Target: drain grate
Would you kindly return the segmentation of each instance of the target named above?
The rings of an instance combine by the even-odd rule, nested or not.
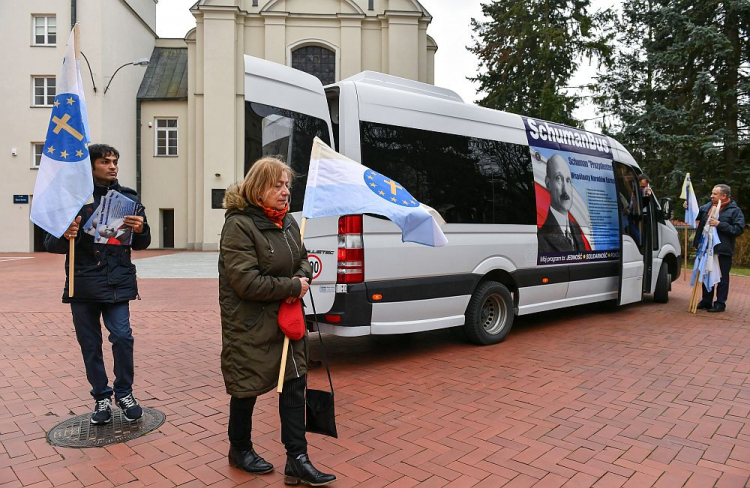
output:
[[[48,432],[47,437],[50,443],[57,446],[82,448],[91,447],[100,447],[116,443],[121,443],[141,436],[161,426],[166,418],[165,414],[157,410],[144,407],[142,418],[134,422],[129,422],[125,420],[120,409],[112,409],[113,420],[108,424],[102,425],[94,425],[90,424],[91,413],[71,418],[59,424]]]

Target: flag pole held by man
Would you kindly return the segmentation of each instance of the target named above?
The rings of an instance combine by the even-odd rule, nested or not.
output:
[[[371,213],[387,217],[402,230],[402,242],[412,242],[434,247],[443,247],[449,242],[439,226],[445,222],[436,211],[419,202],[399,183],[356,162],[338,153],[316,137],[313,143],[303,206],[301,227],[303,236],[307,219],[334,216]],[[281,363],[278,392],[282,391],[286,363],[284,354]],[[289,337],[285,336],[283,354],[288,350]]]
[[[77,33],[79,28],[77,23],[71,32],[68,41],[60,77],[57,80],[57,94],[54,100],[52,112],[35,185],[30,218],[36,225],[57,238],[61,237],[93,192],[93,183],[91,166],[87,145],[90,141],[90,137],[84,92],[79,69]],[[69,295],[73,296],[74,292],[73,281],[74,243],[71,239],[69,259]]]

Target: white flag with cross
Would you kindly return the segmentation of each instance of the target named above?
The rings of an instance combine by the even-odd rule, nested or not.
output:
[[[93,182],[88,148],[89,138],[89,129],[85,99],[77,56],[75,29],[70,34],[63,63],[61,75],[57,80],[57,89],[34,190],[30,218],[35,224],[59,239],[93,193]]]

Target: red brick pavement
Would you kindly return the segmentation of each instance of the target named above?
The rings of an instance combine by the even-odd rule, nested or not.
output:
[[[317,465],[338,475],[337,487],[473,487],[577,487],[744,487],[750,476],[750,278],[733,277],[728,311],[723,314],[686,314],[689,288],[681,279],[675,283],[669,304],[643,303],[620,308],[602,304],[520,318],[505,343],[479,348],[459,342],[447,331],[391,337],[328,338],[337,399],[338,440],[310,434],[310,456]],[[45,432],[68,417],[88,412],[92,406],[68,310],[61,302],[62,257],[35,253],[32,259],[0,262],[0,486],[127,486],[131,487],[208,486],[283,486],[284,451],[279,438],[276,394],[270,393],[260,398],[254,424],[256,449],[278,468],[273,474],[255,477],[227,466],[227,400],[219,368],[220,337],[215,279],[141,279],[141,300],[132,304],[132,322],[136,339],[136,394],[143,403],[167,413],[167,422],[157,431],[124,444],[92,449],[58,448],[46,444]],[[325,371],[319,367],[311,372],[312,387],[325,386]]]

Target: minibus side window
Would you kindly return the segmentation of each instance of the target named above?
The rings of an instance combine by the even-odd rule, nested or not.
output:
[[[530,153],[527,146],[464,136],[362,121],[360,125],[362,164],[399,182],[419,201],[436,209],[448,223],[536,224],[535,198]]]
[[[244,169],[246,174],[254,162],[264,156],[280,156],[299,175],[292,183],[290,210],[294,212],[302,210],[304,199],[309,162],[314,137],[318,137],[330,145],[330,140],[327,123],[321,119],[288,110],[252,102],[245,102],[245,148]]]

